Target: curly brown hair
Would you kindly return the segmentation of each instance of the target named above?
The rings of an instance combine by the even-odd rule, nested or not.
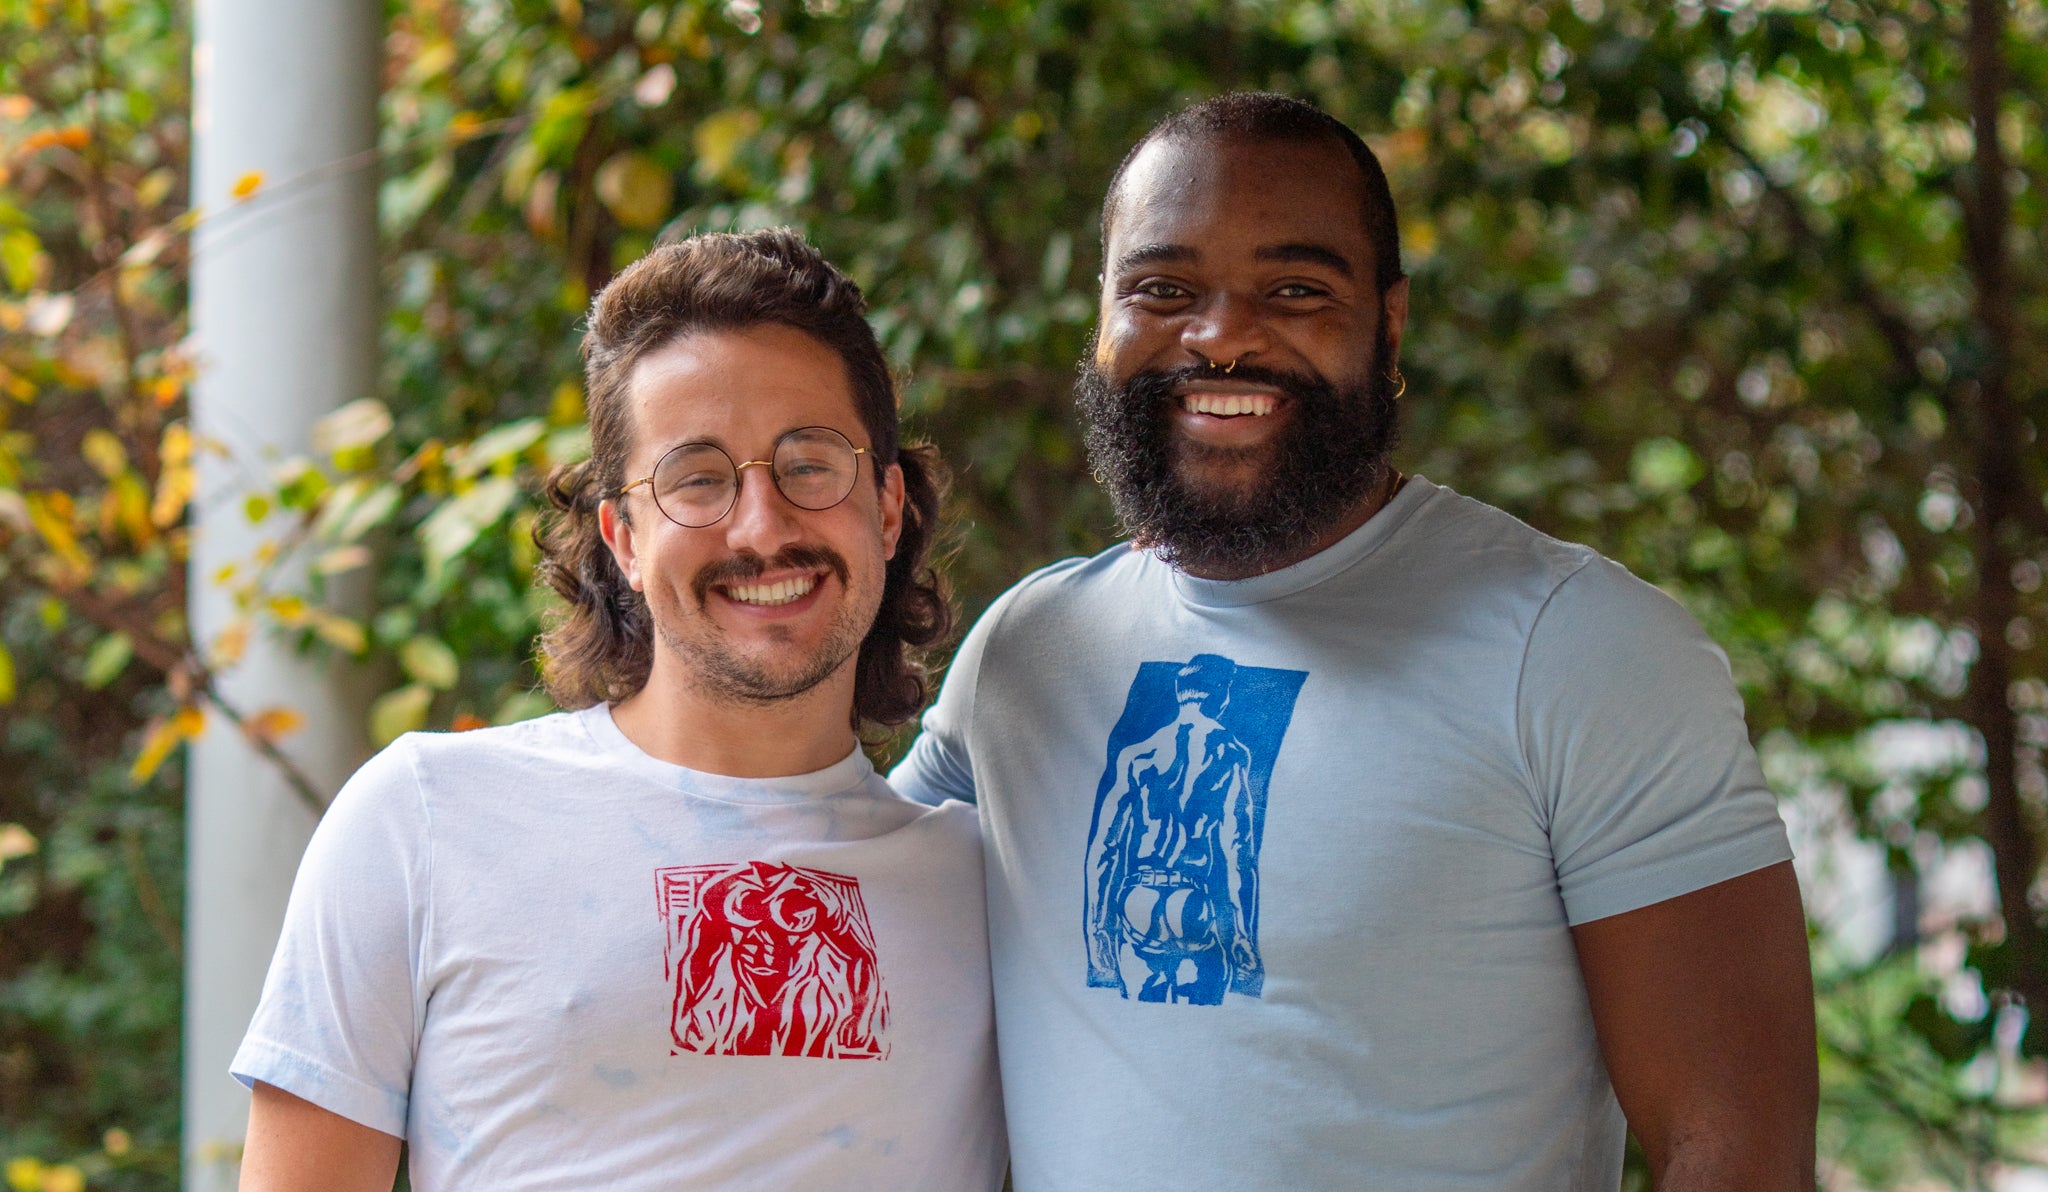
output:
[[[852,723],[895,727],[917,714],[930,692],[921,652],[950,633],[954,614],[944,582],[929,564],[947,472],[934,447],[899,443],[897,389],[870,325],[861,289],[790,228],[709,234],[658,247],[620,273],[595,297],[583,343],[592,452],[588,460],[555,468],[543,488],[552,507],[534,530],[542,555],[538,575],[567,605],[540,638],[540,669],[547,691],[559,706],[572,709],[625,699],[645,686],[653,658],[653,626],[643,597],[628,584],[599,533],[598,507],[622,485],[633,430],[626,400],[634,367],[646,354],[692,334],[778,324],[804,332],[834,351],[844,362],[859,417],[870,440],[878,486],[887,464],[901,465],[905,492],[902,531],[886,573],[881,607],[858,652]]]

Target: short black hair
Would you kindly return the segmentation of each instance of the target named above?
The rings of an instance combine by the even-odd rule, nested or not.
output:
[[[1349,152],[1360,172],[1363,193],[1362,220],[1375,256],[1375,283],[1382,292],[1405,276],[1400,263],[1397,214],[1385,173],[1375,154],[1350,127],[1303,100],[1272,92],[1229,92],[1194,104],[1165,117],[1134,145],[1113,174],[1101,211],[1101,241],[1106,257],[1109,232],[1120,211],[1124,178],[1139,153],[1154,141],[1180,137],[1209,136],[1261,142],[1295,142],[1336,141]]]

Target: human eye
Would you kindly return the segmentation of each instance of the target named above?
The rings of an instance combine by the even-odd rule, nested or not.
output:
[[[1137,282],[1128,287],[1127,294],[1132,297],[1155,302],[1172,302],[1182,300],[1191,296],[1191,291],[1177,282],[1161,278],[1148,278]]]
[[[1331,292],[1327,286],[1311,281],[1297,279],[1280,283],[1273,288],[1271,293],[1274,298],[1283,301],[1312,301],[1327,298]]]

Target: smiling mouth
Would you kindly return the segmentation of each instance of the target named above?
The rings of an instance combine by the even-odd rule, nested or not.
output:
[[[736,602],[759,606],[775,606],[791,603],[809,594],[815,587],[820,577],[816,575],[805,575],[796,578],[766,583],[753,583],[743,582],[724,585],[722,589],[725,595]]]
[[[1255,393],[1233,394],[1206,392],[1185,393],[1181,398],[1183,408],[1191,413],[1225,417],[1249,416],[1260,417],[1270,415],[1278,408],[1279,400],[1276,396]]]

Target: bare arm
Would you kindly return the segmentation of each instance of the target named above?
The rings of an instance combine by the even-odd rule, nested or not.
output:
[[[1801,904],[1792,865],[1787,861],[1668,901],[1572,928],[1602,1052],[1623,1111],[1649,1159],[1656,1192],[1808,1192],[1815,1187],[1815,1131],[1818,1085],[1812,985]]]
[[[389,1192],[395,1183],[401,1139],[355,1122],[260,1081],[255,1086],[240,1182],[241,1192]]]

